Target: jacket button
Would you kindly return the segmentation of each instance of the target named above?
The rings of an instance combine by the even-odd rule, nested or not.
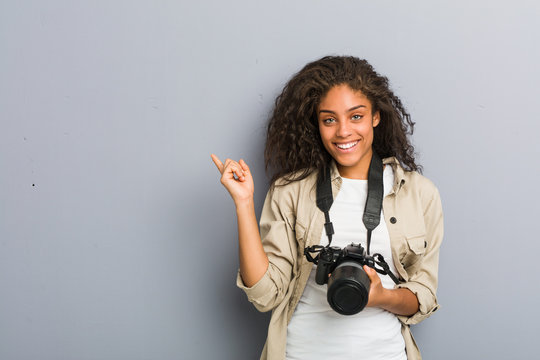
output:
[[[394,224],[398,221],[397,220],[395,217],[391,217],[390,220],[391,223]]]

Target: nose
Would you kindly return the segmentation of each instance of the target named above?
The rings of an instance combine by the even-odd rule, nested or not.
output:
[[[338,122],[338,126],[336,134],[338,137],[345,138],[351,135],[352,133],[349,121],[345,120],[342,120]]]

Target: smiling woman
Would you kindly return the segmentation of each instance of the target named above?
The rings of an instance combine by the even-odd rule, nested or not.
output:
[[[236,282],[259,311],[273,311],[261,359],[288,359],[327,358],[356,359],[362,353],[362,359],[420,359],[420,354],[412,337],[409,325],[418,323],[438,309],[436,297],[439,249],[443,234],[442,209],[438,192],[434,185],[419,173],[409,138],[414,124],[398,97],[390,90],[387,79],[376,72],[367,61],[351,57],[325,57],[307,65],[289,81],[278,98],[268,125],[265,153],[266,166],[273,174],[258,228],[253,203],[253,181],[248,165],[242,160],[236,162],[228,158],[223,164],[216,155],[211,156],[221,174],[221,181],[235,201],[238,225],[240,271]],[[354,294],[359,285],[369,283],[367,306],[344,316],[327,302],[326,282],[344,284],[332,293]],[[340,277],[346,264],[360,275]],[[343,295],[339,300],[344,304],[357,303],[353,295]],[[312,251],[320,253],[313,258]]]
[[[378,125],[380,117],[378,112],[373,113],[371,103],[361,91],[354,91],[346,84],[333,87],[328,92],[321,100],[318,112],[320,136],[324,147],[336,162],[339,171],[342,177],[357,179],[367,179],[369,165],[372,157],[373,129]]]

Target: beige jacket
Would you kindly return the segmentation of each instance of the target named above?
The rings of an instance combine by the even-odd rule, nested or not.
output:
[[[324,214],[316,207],[316,182],[317,174],[313,173],[305,179],[282,186],[273,186],[268,193],[263,208],[260,220],[260,228],[263,245],[269,259],[269,266],[263,277],[251,288],[245,287],[240,276],[237,277],[237,285],[244,290],[249,299],[260,312],[272,311],[266,343],[260,359],[281,360],[285,359],[287,326],[306,285],[313,264],[307,261],[303,253],[305,247],[319,244],[323,230]],[[436,297],[438,270],[439,249],[443,236],[443,218],[441,202],[438,191],[431,181],[416,172],[404,171],[395,158],[387,158],[382,162],[393,167],[395,179],[394,187],[383,201],[383,212],[390,236],[394,263],[401,281],[397,286],[410,289],[417,296],[419,303],[419,311],[410,317],[397,316],[402,323],[402,332],[406,346],[408,360],[422,359],[408,326],[418,323],[429,316],[439,308]],[[334,199],[339,191],[342,181],[334,163],[332,170],[332,183]]]

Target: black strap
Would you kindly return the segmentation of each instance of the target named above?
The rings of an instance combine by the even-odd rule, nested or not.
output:
[[[382,255],[378,253],[377,253],[373,255],[373,257],[377,265],[378,265],[383,269],[382,271],[374,267],[375,270],[379,273],[385,275],[389,275],[392,280],[393,280],[395,284],[399,284],[399,280],[398,279],[391,271],[388,264]]]
[[[363,217],[363,222],[367,230],[367,254],[370,255],[370,244],[372,231],[379,225],[383,199],[384,190],[383,189],[383,163],[374,150],[373,153],[369,169],[368,178],[368,192]]]
[[[333,197],[331,183],[331,178],[330,167],[328,164],[323,171],[319,174],[317,184],[317,196],[316,203],[318,208],[324,213],[325,217],[325,223],[324,225],[326,234],[329,240],[329,246],[332,240],[332,236],[334,232],[333,226],[329,216],[329,211],[333,203]]]
[[[380,222],[380,215],[382,207],[383,195],[383,166],[382,161],[377,154],[373,150],[368,175],[368,192],[363,217],[363,222],[367,230],[367,254],[370,255],[370,244],[372,231],[377,227]],[[333,203],[330,167],[328,164],[324,170],[319,174],[317,184],[317,207],[325,214],[325,222],[324,226],[329,242],[328,246],[330,246],[334,232],[333,226],[330,220],[329,211]]]

